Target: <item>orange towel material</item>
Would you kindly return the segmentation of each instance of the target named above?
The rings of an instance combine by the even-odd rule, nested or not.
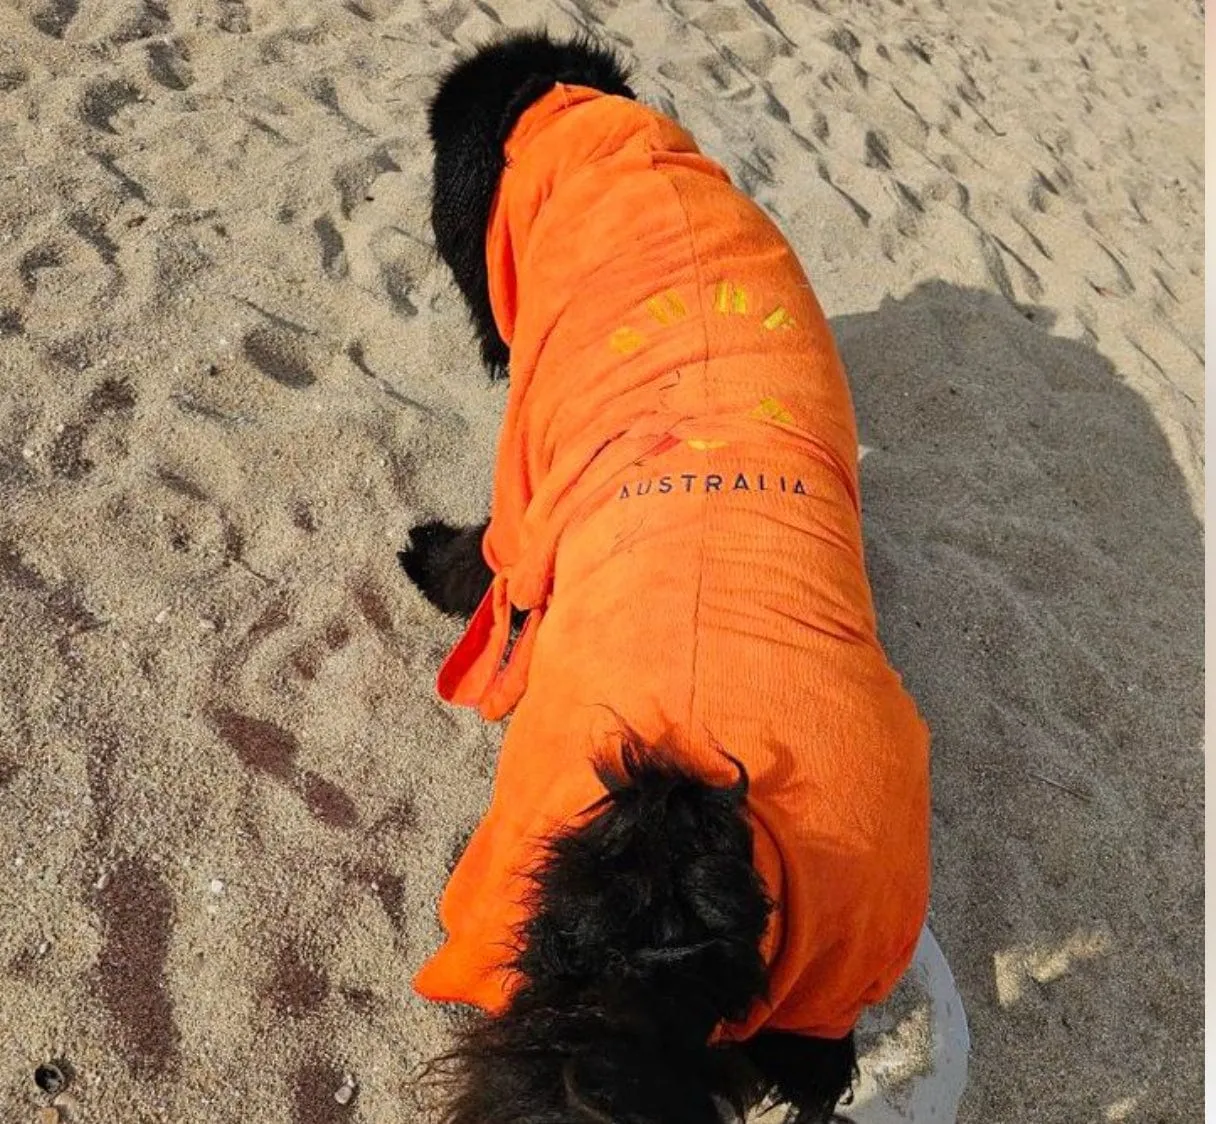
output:
[[[795,255],[774,226],[676,124],[636,102],[560,85],[527,109],[512,133],[486,240],[492,302],[498,328],[511,347],[511,378],[484,554],[497,577],[439,676],[440,694],[496,720],[514,710],[501,752],[491,806],[452,875],[439,908],[447,939],[414,980],[422,995],[502,1011],[516,982],[506,969],[525,911],[526,871],[540,858],[539,840],[572,824],[603,794],[590,761],[624,724],[652,743],[666,737],[703,776],[726,783],[734,778],[723,749],[748,768],[756,865],[778,907],[764,942],[771,990],[741,1024],[721,1027],[719,1037],[741,1040],[763,1027],[838,1038],[852,1029],[862,1008],[885,997],[909,962],[925,915],[928,890],[928,735],[879,644],[862,551],[854,421],[846,382],[825,318]],[[531,611],[523,633],[510,645],[510,607]]]

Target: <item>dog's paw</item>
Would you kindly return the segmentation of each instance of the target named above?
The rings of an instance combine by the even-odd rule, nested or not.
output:
[[[442,555],[459,533],[459,529],[441,521],[433,521],[413,527],[409,534],[409,542],[397,555],[398,561],[408,577],[425,595],[442,563]]]
[[[450,615],[468,616],[473,613],[492,581],[492,574],[481,553],[481,542],[486,525],[459,528],[442,521],[431,521],[411,529],[409,543],[397,556],[402,569],[424,597],[440,611]]]
[[[436,520],[413,527],[409,533],[409,544],[398,555],[404,567],[406,556],[422,559],[435,552],[441,550],[452,542],[460,532],[459,528],[440,520]]]

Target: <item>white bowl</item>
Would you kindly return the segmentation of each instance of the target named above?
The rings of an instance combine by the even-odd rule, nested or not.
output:
[[[857,1124],[954,1124],[966,1080],[970,1045],[966,1014],[952,974],[941,950],[928,928],[924,927],[909,969],[887,1002],[866,1012],[858,1028],[860,1078],[852,1104],[840,1107],[841,1114]]]

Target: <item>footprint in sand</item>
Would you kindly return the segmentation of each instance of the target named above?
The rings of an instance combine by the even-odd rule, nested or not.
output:
[[[242,341],[242,349],[245,356],[262,374],[283,386],[298,390],[312,386],[317,380],[312,369],[308,350],[298,335],[278,326],[257,326],[249,331]]]
[[[914,36],[905,40],[902,46],[903,50],[926,65],[932,65],[933,59],[929,42],[924,36]]]
[[[294,735],[269,721],[254,718],[231,710],[213,710],[208,716],[215,731],[236,752],[239,759],[252,771],[272,778],[299,795],[312,815],[325,826],[337,829],[351,829],[358,825],[358,810],[352,798],[335,784],[311,771],[301,769],[294,763],[302,748]]]
[[[33,248],[23,254],[18,264],[18,274],[27,293],[36,292],[40,282],[40,276],[44,271],[63,266],[65,259],[65,252],[61,246],[48,242]]]
[[[28,560],[23,556],[17,544],[0,538],[0,583],[33,596],[60,631],[54,647],[60,658],[69,665],[74,664],[78,657],[73,647],[73,639],[78,635],[103,627],[106,622],[89,607],[89,600],[84,589],[69,581],[55,581],[47,578]]]
[[[303,680],[311,681],[315,679],[324,658],[324,653],[315,645],[309,645],[295,651],[289,658],[290,664]],[[340,619],[334,619],[326,626],[322,638],[322,644],[329,653],[341,650],[349,643],[352,633],[346,622]]]
[[[342,217],[349,220],[355,207],[366,199],[368,189],[378,176],[387,172],[400,172],[401,168],[389,153],[385,145],[378,145],[369,156],[340,165],[334,174],[332,182],[339,193]]]
[[[363,617],[382,635],[390,635],[393,631],[393,621],[387,601],[377,588],[367,579],[361,579],[351,584],[351,590],[356,606]]]
[[[355,1114],[355,1099],[344,1105],[335,1101],[335,1092],[344,1084],[345,1075],[328,1062],[309,1062],[300,1067],[295,1074],[293,1082],[293,1111],[292,1124],[340,1124],[353,1119]]]
[[[77,13],[79,6],[78,0],[52,0],[36,10],[31,17],[31,21],[38,30],[52,38],[62,38]]]
[[[252,31],[252,23],[248,9],[243,0],[218,0],[215,6],[216,14],[216,25],[221,31],[233,34],[244,34]]]
[[[396,929],[400,929],[404,923],[402,908],[405,899],[406,881],[405,877],[379,868],[368,866],[358,866],[350,872],[350,877],[356,882],[369,888],[379,901],[388,919]]]
[[[266,639],[290,625],[291,621],[292,600],[288,594],[280,592],[272,597],[235,645],[224,652],[214,666],[213,673],[217,686],[225,687],[232,683],[249,659],[254,649]]]
[[[167,7],[158,0],[129,0],[115,6],[92,21],[91,28],[92,35],[98,40],[119,46],[169,33],[171,22]]]
[[[404,264],[398,261],[381,264],[380,273],[381,284],[395,312],[404,318],[411,318],[417,315],[418,309],[411,298],[414,282],[409,270]]]
[[[850,208],[863,227],[868,227],[872,218],[871,212],[833,180],[829,167],[825,161],[821,160],[816,163],[819,177],[841,197]]]
[[[70,228],[95,250],[104,264],[112,266],[116,264],[119,247],[107,234],[104,222],[95,215],[83,210],[69,214],[66,221]]]
[[[860,40],[852,30],[846,27],[838,27],[824,38],[827,43],[846,57],[851,65],[854,76],[863,91],[868,89],[870,74],[859,61],[862,45]]]
[[[358,18],[368,22],[375,22],[388,18],[400,7],[400,0],[345,0],[343,7]],[[482,3],[478,3],[479,7],[485,8]]]
[[[865,153],[864,162],[867,167],[883,170],[891,170],[892,164],[888,141],[880,132],[873,130],[866,130],[864,141]]]
[[[0,66],[0,93],[11,92],[26,83],[29,79],[28,71],[24,67],[17,65]]]
[[[326,971],[294,944],[288,944],[277,951],[272,964],[272,973],[262,989],[262,998],[266,1004],[280,1015],[296,1018],[302,1018],[316,1011],[324,1002],[330,993],[330,985]]]
[[[206,490],[183,474],[163,465],[157,465],[152,473],[156,481],[175,494],[191,502],[191,506],[176,515],[167,513],[163,524],[170,548],[178,552],[188,551],[196,541],[206,538],[213,541],[217,523],[223,566],[238,565],[257,578],[268,580],[245,560],[245,536],[226,508],[215,500]],[[202,515],[195,505],[203,505]]]
[[[159,85],[171,91],[184,91],[191,85],[192,79],[188,63],[189,57],[187,50],[182,44],[170,40],[149,44],[146,50],[147,58],[147,69],[150,77]]]
[[[165,975],[174,915],[173,897],[167,883],[143,859],[131,858],[118,863],[95,898],[101,925],[102,943],[97,962],[97,990],[115,1025],[122,1055],[133,1073],[139,1078],[157,1078],[176,1068],[180,1054],[180,1038]]]
[[[79,116],[84,123],[102,132],[120,135],[112,123],[113,118],[125,109],[141,100],[141,92],[132,84],[124,80],[105,80],[93,82],[86,86],[79,105]]]
[[[315,513],[311,505],[301,499],[293,505],[291,514],[293,525],[307,534],[314,534],[319,529]]]
[[[48,464],[53,475],[70,480],[80,480],[93,469],[94,463],[85,450],[86,441],[91,431],[106,417],[113,416],[129,418],[137,402],[137,396],[127,379],[108,377],[97,384],[88,397],[78,418],[62,426],[48,452]]]
[[[126,174],[118,165],[113,157],[103,153],[91,152],[87,154],[116,180],[120,191],[125,199],[134,199],[145,204],[149,203],[147,191],[143,184]],[[136,215],[127,221],[127,227],[139,226],[144,220],[143,216]]]
[[[88,428],[80,422],[63,425],[48,453],[48,463],[53,475],[68,480],[80,480],[94,468],[94,462],[82,451]]]
[[[415,279],[430,269],[432,250],[428,243],[397,226],[387,226],[374,231],[367,243],[369,257],[375,268],[374,280],[396,314],[407,319],[417,316],[418,307],[415,301]]]
[[[289,665],[303,680],[310,681],[315,679],[327,654],[338,652],[347,646],[353,635],[351,626],[339,616],[328,622],[319,641],[313,640],[296,649],[288,658]],[[394,626],[390,608],[383,595],[367,578],[352,581],[350,590],[355,609],[372,628],[382,636],[389,637],[393,634]]]
[[[67,307],[85,307],[97,304],[109,304],[122,294],[123,278],[118,264],[119,244],[110,237],[105,220],[89,210],[64,208],[61,237],[39,241],[21,251],[15,262],[15,274],[26,299],[16,307],[19,315],[34,318],[38,311],[47,311],[59,301]],[[54,363],[71,368],[74,374],[92,364],[102,335],[98,322],[94,321],[85,329],[77,333],[58,336],[40,333],[36,350]],[[51,323],[63,330],[65,320],[58,314]],[[15,287],[5,285],[10,291],[15,293]]]
[[[322,215],[313,221],[313,229],[319,243],[321,254],[321,268],[330,277],[336,279],[345,278],[349,271],[343,238],[329,215]]]

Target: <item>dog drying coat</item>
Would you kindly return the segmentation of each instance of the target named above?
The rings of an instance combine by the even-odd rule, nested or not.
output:
[[[910,960],[924,919],[928,886],[927,730],[880,649],[862,552],[855,429],[846,382],[824,316],[792,251],[773,225],[674,123],[633,101],[560,85],[529,107],[511,134],[486,239],[491,297],[498,329],[510,346],[510,383],[484,554],[497,577],[440,674],[439,693],[494,720],[514,711],[501,752],[491,806],[453,872],[439,910],[448,939],[415,979],[423,996],[502,1011],[517,981],[508,970],[543,838],[581,823],[603,791],[591,763],[625,725],[649,743],[675,744],[685,765],[719,784],[738,779],[725,753],[747,766],[756,866],[777,906],[763,944],[771,987],[744,1022],[720,1027],[719,1038],[738,1040],[762,1028],[839,1038],[854,1026],[862,1007],[885,998]],[[512,645],[511,607],[530,612]]]

